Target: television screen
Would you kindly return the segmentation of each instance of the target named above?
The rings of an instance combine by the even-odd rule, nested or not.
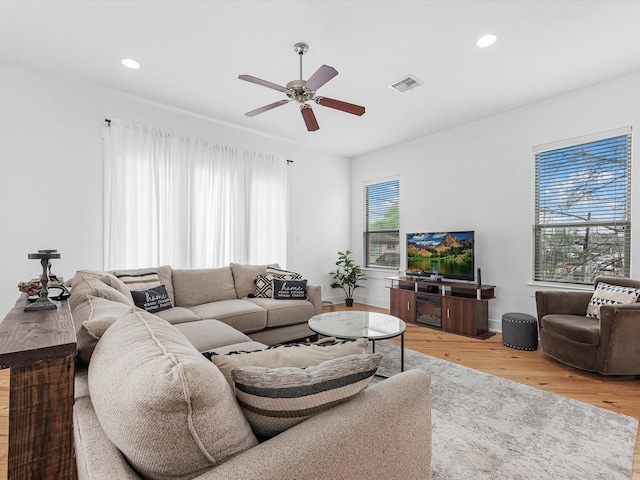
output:
[[[474,231],[461,231],[459,232],[445,232],[411,233],[407,234],[407,274],[423,276],[433,275],[451,279],[466,280],[473,281],[475,273],[474,264]]]

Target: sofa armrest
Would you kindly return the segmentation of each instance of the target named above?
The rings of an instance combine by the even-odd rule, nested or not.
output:
[[[612,305],[604,305],[600,307],[600,344],[597,361],[597,371],[602,374],[615,375],[636,375],[640,368],[640,303]]]
[[[78,480],[109,480],[113,479],[126,480],[140,480],[141,478],[129,465],[122,454],[108,438],[104,432],[96,416],[89,396],[84,396],[75,400],[73,411],[74,421],[74,441]]]
[[[321,287],[321,286],[317,285],[313,285],[307,284],[307,296],[309,301],[314,305],[315,309],[315,315],[322,313]]]
[[[594,292],[582,291],[536,291],[536,303],[538,322],[541,326],[541,319],[548,314],[577,315],[586,315],[587,306]]]
[[[373,478],[401,478],[405,480],[428,480],[431,475],[431,430],[430,377],[426,372],[419,370],[410,370],[371,386],[352,400],[313,417],[206,472],[195,478],[199,480],[246,479],[279,480],[284,478],[307,479],[330,478],[334,480],[369,480]]]

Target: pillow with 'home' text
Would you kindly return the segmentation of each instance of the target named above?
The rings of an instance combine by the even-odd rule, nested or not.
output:
[[[273,278],[273,298],[276,299],[303,300],[307,299],[307,280],[286,280],[277,278]]]
[[[172,305],[167,292],[165,285],[160,285],[158,286],[147,290],[139,291],[132,290],[131,293],[133,299],[136,306],[145,310],[151,313],[155,313],[164,310],[172,308]]]
[[[301,280],[302,276],[297,273],[288,271],[273,267],[267,267],[265,274],[258,275],[254,281],[255,285],[255,292],[254,297],[259,298],[273,298],[273,280],[276,278],[290,280]]]

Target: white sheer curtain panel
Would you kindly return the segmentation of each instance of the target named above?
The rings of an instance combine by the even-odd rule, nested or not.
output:
[[[286,264],[287,216],[287,161],[273,155],[233,148],[182,136],[173,135],[156,128],[139,125],[126,121],[112,120],[109,128],[105,128],[105,242],[104,257],[105,269],[136,268],[168,264],[176,268],[203,268],[227,265],[231,262],[260,264],[269,263]]]

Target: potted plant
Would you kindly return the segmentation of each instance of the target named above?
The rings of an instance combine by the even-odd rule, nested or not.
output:
[[[366,277],[361,268],[361,267],[356,264],[351,257],[351,252],[347,250],[344,252],[338,252],[339,257],[336,263],[336,270],[330,273],[333,277],[334,282],[331,284],[331,288],[342,288],[346,296],[345,302],[347,307],[353,307],[353,296],[355,289],[361,287],[358,283],[358,281],[367,279]]]

